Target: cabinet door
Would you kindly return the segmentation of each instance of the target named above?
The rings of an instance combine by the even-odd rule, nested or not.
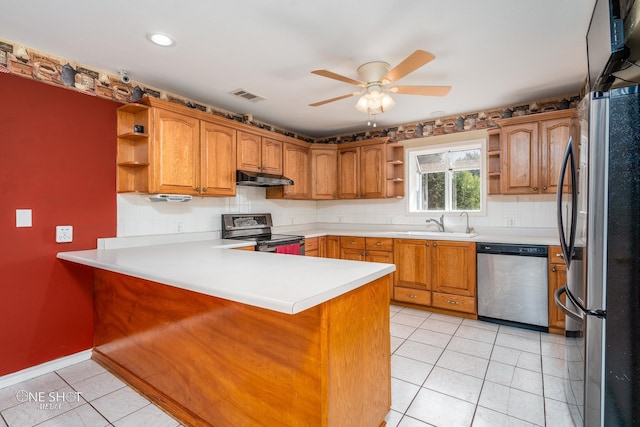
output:
[[[346,260],[365,261],[366,257],[365,250],[363,249],[357,249],[341,248],[340,253],[341,254],[340,258]]]
[[[542,193],[547,193],[556,194],[559,175],[564,155],[568,142],[570,131],[570,118],[542,121],[540,124],[541,174],[541,189]],[[563,192],[570,192],[570,175],[566,174],[563,186]],[[575,161],[579,161],[578,157]]]
[[[286,143],[284,143],[283,148],[284,152],[283,159],[283,169],[284,175],[294,181],[294,185],[283,186],[284,197],[294,199],[308,199],[310,195],[309,152],[307,147]]]
[[[564,334],[565,328],[565,315],[556,305],[554,299],[554,294],[557,289],[567,284],[567,273],[565,264],[549,264],[549,332],[554,333]],[[562,302],[566,305],[566,297],[564,294],[561,298]]]
[[[394,262],[393,256],[393,252],[382,251],[376,250],[366,250],[366,261],[373,262],[393,264]]]
[[[314,149],[312,145],[310,158],[311,176],[311,199],[322,200],[335,199],[337,194],[337,151],[334,149]]]
[[[283,142],[268,138],[263,138],[261,149],[261,172],[277,175],[283,175]]]
[[[320,236],[318,239],[318,256],[321,257],[327,257],[327,236]]]
[[[465,296],[475,296],[476,292],[476,260],[475,243],[465,242],[439,241],[434,241],[431,248],[433,255],[434,266],[432,290],[439,292]]]
[[[385,197],[385,164],[386,166],[385,147],[382,143],[378,145],[364,146],[360,148],[360,198],[381,198]]]
[[[262,143],[262,137],[258,135],[242,131],[237,131],[237,169],[256,172],[260,172],[262,151],[261,145]]]
[[[236,192],[236,132],[233,128],[202,121],[200,130],[201,136],[200,190],[201,194],[220,196],[234,196]]]
[[[153,155],[152,170],[151,176],[152,180],[149,191],[154,192],[190,194],[198,194],[199,182],[199,120],[188,116],[173,112],[159,109],[154,109],[154,136],[152,144]]]
[[[501,182],[503,194],[533,194],[539,192],[539,154],[538,131],[538,122],[506,126],[501,130],[501,156],[502,162]]]
[[[326,236],[326,248],[325,257],[329,258],[338,259],[340,258],[340,244],[338,236]]]
[[[360,190],[359,151],[360,151],[358,147],[354,148],[344,149],[338,151],[338,199],[352,199],[360,197]]]
[[[431,289],[430,277],[431,271],[428,246],[429,242],[424,240],[404,239],[394,239],[394,259],[396,267],[396,271],[394,277],[394,282],[395,286],[427,290]]]

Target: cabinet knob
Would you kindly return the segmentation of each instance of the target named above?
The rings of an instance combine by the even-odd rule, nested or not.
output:
[[[376,246],[382,246],[382,243],[380,242],[376,242]]]
[[[433,247],[437,247],[437,245],[434,241],[433,246]]]
[[[543,186],[543,190],[546,191],[547,190],[547,186]]]
[[[457,301],[448,300],[449,305],[450,304],[457,305],[460,303]]]
[[[199,192],[200,190],[199,186],[198,188],[197,186],[195,189],[196,192]]]
[[[205,187],[201,190],[204,192],[208,191],[207,190],[207,188]]]
[[[557,270],[555,266],[553,267],[552,268],[552,272],[554,272],[554,274]]]
[[[417,298],[417,295],[411,294],[406,295],[410,298]]]
[[[428,241],[425,245],[427,246],[425,247],[429,247],[430,245],[430,244]]]
[[[538,186],[534,187],[533,188],[534,191],[538,191],[540,189],[537,187]]]
[[[366,256],[366,252],[362,252],[364,253],[361,253],[361,256]]]
[[[557,255],[556,253],[556,256],[561,258],[564,259],[564,255],[562,253],[558,253]]]

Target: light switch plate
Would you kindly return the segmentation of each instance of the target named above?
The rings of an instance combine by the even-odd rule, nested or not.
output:
[[[56,226],[56,242],[59,243],[65,243],[72,242],[73,240],[73,227],[69,225],[65,225],[67,226]]]
[[[16,209],[16,227],[32,227],[32,210],[30,209]]]

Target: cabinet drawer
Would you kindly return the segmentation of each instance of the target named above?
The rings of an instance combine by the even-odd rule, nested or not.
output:
[[[342,236],[344,237],[340,237],[340,247],[347,249],[365,249],[365,237],[346,237]]]
[[[432,306],[439,308],[476,314],[476,299],[473,297],[467,297],[443,293],[433,292],[432,299]]]
[[[305,239],[305,251],[307,252],[315,250],[318,250],[318,239],[319,238],[315,237],[313,238],[309,238]]]
[[[431,291],[420,290],[408,288],[398,287],[394,287],[394,299],[398,301],[406,302],[423,305],[431,305]]]
[[[389,238],[385,238],[367,237],[366,240],[366,250],[393,251],[393,239]]]
[[[549,263],[552,264],[565,264],[564,257],[560,246],[549,246],[548,249],[548,255]]]

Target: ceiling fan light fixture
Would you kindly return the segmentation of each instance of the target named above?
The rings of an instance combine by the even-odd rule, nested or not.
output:
[[[375,85],[369,87],[363,95],[359,99],[355,106],[358,111],[372,115],[378,114],[390,110],[396,103],[386,90],[384,90],[379,86]]]

